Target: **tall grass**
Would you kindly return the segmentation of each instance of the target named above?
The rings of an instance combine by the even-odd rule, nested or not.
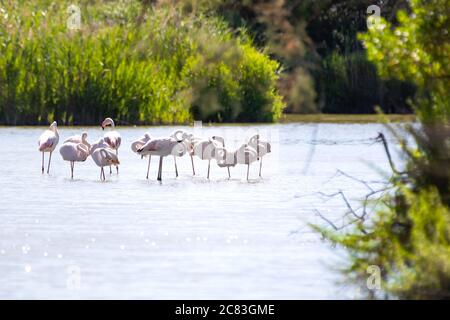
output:
[[[408,106],[407,101],[414,96],[416,89],[411,83],[392,79],[390,80],[381,79],[378,75],[374,64],[367,59],[365,52],[361,51],[357,51],[346,54],[341,54],[334,52],[322,59],[320,67],[313,74],[315,77],[317,90],[322,100],[322,106],[321,110],[326,113],[345,113],[349,114],[368,113],[375,113],[375,106],[380,106],[382,111],[386,113],[410,113],[412,109]]]
[[[223,22],[216,18],[199,15],[183,15],[177,7],[145,8],[137,1],[85,1],[80,4],[82,23],[82,30],[68,30],[66,23],[68,17],[67,8],[71,2],[54,2],[43,0],[35,0],[30,2],[12,1],[0,5],[0,124],[44,124],[53,119],[65,124],[96,124],[106,116],[111,116],[125,124],[185,123],[194,119],[216,121],[274,121],[279,118],[283,105],[276,89],[278,64],[254,48],[250,40],[244,35],[234,35]]]

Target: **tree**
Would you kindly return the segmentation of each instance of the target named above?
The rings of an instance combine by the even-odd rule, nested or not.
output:
[[[365,284],[367,277],[367,268],[372,265],[381,266],[384,292],[405,299],[450,298],[450,81],[449,4],[447,0],[411,0],[410,5],[411,12],[399,11],[397,18],[399,23],[395,27],[384,19],[373,21],[373,27],[359,37],[366,47],[369,59],[374,62],[381,76],[413,81],[418,88],[415,98],[411,103],[418,117],[419,125],[408,125],[404,131],[389,127],[399,141],[406,160],[406,169],[400,172],[394,169],[391,181],[395,190],[382,198],[384,205],[376,210],[370,219],[358,220],[349,231],[331,231],[326,228],[313,226],[329,240],[345,247],[350,257],[350,262],[344,270],[349,279]],[[412,136],[414,143],[408,143]]]

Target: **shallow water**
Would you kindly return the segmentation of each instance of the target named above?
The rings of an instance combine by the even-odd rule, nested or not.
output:
[[[246,137],[257,131],[271,141],[273,152],[263,159],[263,179],[258,179],[258,163],[251,166],[249,183],[245,180],[246,166],[231,169],[232,179],[227,180],[227,171],[212,164],[210,182],[206,178],[207,162],[195,159],[197,176],[193,177],[189,157],[177,158],[180,176],[175,179],[173,159],[164,159],[162,184],[156,181],[158,159],[154,156],[149,180],[145,179],[147,164],[129,149],[130,143],[148,130],[153,136],[166,136],[179,127],[117,128],[122,136],[120,175],[106,171],[106,182],[99,182],[99,169],[90,158],[84,163],[75,163],[75,179],[70,181],[70,165],[61,159],[58,149],[64,139],[83,130],[88,131],[91,143],[104,134],[99,128],[60,128],[60,143],[53,157],[50,175],[40,173],[41,157],[37,149],[37,140],[44,128],[0,128],[0,298],[48,298],[247,299],[353,298],[355,293],[336,284],[339,276],[331,270],[344,262],[345,257],[313,234],[307,226],[307,222],[320,222],[314,212],[316,208],[330,219],[339,218],[345,208],[341,201],[319,199],[315,192],[344,190],[352,200],[365,193],[364,187],[355,181],[335,174],[338,169],[359,178],[379,180],[379,174],[371,165],[387,170],[388,164],[381,145],[368,143],[365,139],[374,137],[384,128],[377,124],[282,124],[257,126],[219,126],[195,128],[196,135],[206,136],[218,134],[226,137],[227,147],[237,146]]]

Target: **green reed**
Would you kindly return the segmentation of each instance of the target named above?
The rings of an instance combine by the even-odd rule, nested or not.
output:
[[[30,2],[12,1],[0,5],[0,124],[44,124],[54,119],[63,124],[96,124],[106,116],[114,117],[121,124],[154,124],[185,123],[195,120],[214,121],[274,121],[278,119],[284,106],[276,89],[278,64],[264,53],[256,50],[246,35],[234,35],[223,22],[216,18],[199,15],[184,15],[177,7],[143,8],[139,1],[85,1],[80,4],[82,25],[80,30],[68,30],[67,23],[69,1],[54,2],[42,0],[35,0]]]

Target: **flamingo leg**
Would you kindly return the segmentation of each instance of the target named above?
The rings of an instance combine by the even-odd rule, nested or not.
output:
[[[100,180],[103,181],[103,174],[102,176],[103,171],[103,167],[101,167],[100,176]]]
[[[49,157],[49,161],[47,170],[47,174],[49,174],[50,165],[51,163],[52,152],[51,150]]]
[[[41,166],[42,170],[42,174],[44,174],[44,169],[45,171],[44,166],[44,152],[42,152],[42,168]]]
[[[151,155],[149,155],[149,157],[148,166],[146,179],[150,178],[149,177],[149,173],[151,160]]]
[[[157,179],[158,181],[162,181],[162,168],[163,158],[164,157],[160,156],[159,167],[158,171],[158,175]]]
[[[261,156],[260,161],[259,176],[259,177],[263,177],[261,176],[262,162],[263,158]]]
[[[210,164],[211,160],[208,161],[208,166],[207,179],[209,179],[210,173]]]
[[[191,157],[191,161],[192,167],[193,175],[195,175],[194,162],[192,154],[190,157]]]
[[[232,178],[231,177],[230,173],[230,169],[231,168],[227,167],[228,171],[228,179]]]
[[[178,177],[178,171],[177,166],[176,157],[174,156],[175,169],[176,177]]]
[[[73,160],[72,162],[71,160],[71,179],[73,179],[74,164]]]
[[[117,175],[119,172],[119,167],[120,166],[116,165],[116,169]],[[118,156],[118,149],[116,149],[116,156]]]
[[[247,171],[247,182],[249,179],[249,170],[250,164],[248,164]]]

